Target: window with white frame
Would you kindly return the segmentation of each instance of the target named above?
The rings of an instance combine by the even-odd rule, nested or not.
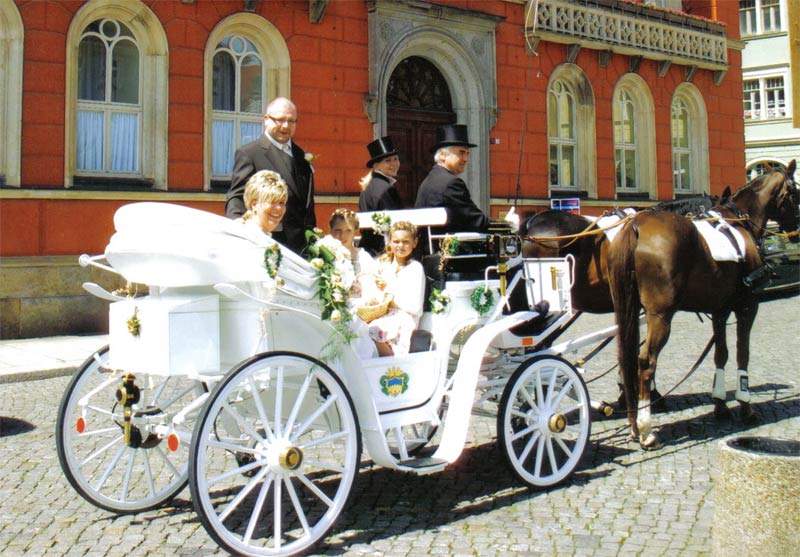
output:
[[[692,162],[690,113],[686,103],[683,99],[679,98],[672,103],[671,114],[672,156],[673,180],[673,188],[675,193],[686,193],[692,191]]]
[[[759,80],[747,80],[743,81],[743,93],[744,115],[745,119],[759,119],[761,102]]]
[[[132,32],[124,23],[111,19],[94,20],[83,31],[78,48],[76,172],[82,174],[121,175],[140,174],[140,154],[142,106],[140,100],[140,51]]]
[[[786,94],[783,76],[770,76],[756,79],[747,79],[743,81],[744,115],[745,120],[762,120],[787,117],[786,104]]]
[[[634,192],[639,190],[639,179],[637,117],[636,106],[630,94],[625,90],[620,90],[615,97],[613,112],[615,155],[615,182],[617,190],[623,192]]]
[[[550,179],[550,186],[556,188],[575,188],[577,147],[576,128],[576,102],[575,95],[567,83],[559,80],[553,83],[548,94],[548,120]]]
[[[263,111],[268,102],[278,96],[290,97],[290,58],[288,48],[280,32],[270,21],[254,13],[239,12],[228,16],[218,23],[208,36],[204,56],[204,110],[206,115],[204,125],[204,182],[207,188],[225,188],[229,186],[235,151],[239,147],[260,137],[263,132]]]
[[[781,11],[780,0],[739,0],[739,11],[740,33],[742,36],[783,31],[781,16]]]
[[[262,114],[265,92],[262,60],[254,44],[246,38],[236,35],[230,35],[223,38],[218,44],[213,56],[212,79],[212,179],[228,179],[233,168],[235,150],[242,145],[257,139],[262,132],[263,121]]]
[[[708,126],[708,114],[702,93],[694,84],[683,82],[676,88],[671,105],[671,131],[673,186],[673,193],[677,196],[683,194],[696,194],[710,192],[710,176]]]

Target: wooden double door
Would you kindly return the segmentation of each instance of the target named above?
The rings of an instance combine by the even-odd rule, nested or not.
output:
[[[449,89],[442,75],[432,62],[420,57],[408,57],[395,68],[390,79],[387,94],[387,133],[392,139],[399,153],[401,163],[396,186],[405,207],[410,208],[414,206],[419,186],[434,165],[432,149],[436,139],[436,129],[442,125],[456,123],[456,114],[453,112]]]

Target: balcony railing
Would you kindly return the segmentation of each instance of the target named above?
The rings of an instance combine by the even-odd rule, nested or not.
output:
[[[722,24],[654,8],[649,6],[613,0],[539,0],[535,27],[529,26],[526,31],[532,41],[542,40],[658,60],[717,71],[727,71],[727,39]]]

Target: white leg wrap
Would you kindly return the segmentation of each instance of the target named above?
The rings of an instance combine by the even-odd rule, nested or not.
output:
[[[639,403],[641,407],[637,413],[637,425],[639,430],[640,438],[641,440],[647,439],[651,431],[652,426],[651,421],[650,400],[640,399]]]
[[[726,400],[725,375],[724,368],[717,368],[715,372],[712,393],[712,398],[724,401]]]
[[[736,401],[748,403],[752,400],[751,399],[748,382],[748,375],[746,370],[740,370],[737,371],[737,386],[735,395]]]

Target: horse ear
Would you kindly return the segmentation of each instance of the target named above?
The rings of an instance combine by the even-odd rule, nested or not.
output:
[[[792,177],[793,177],[794,174],[796,169],[796,159],[793,159],[786,168],[787,176]]]
[[[720,203],[723,203],[727,201],[730,197],[732,193],[731,190],[730,186],[726,186],[722,194],[720,199]]]
[[[772,172],[774,169],[772,165],[768,162],[764,164],[764,174],[766,174]]]

